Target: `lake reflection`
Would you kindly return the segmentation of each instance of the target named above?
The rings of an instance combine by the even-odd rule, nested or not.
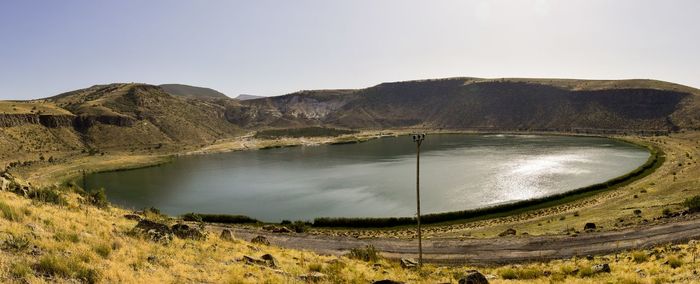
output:
[[[262,150],[187,157],[157,167],[89,175],[87,182],[91,188],[105,187],[110,201],[129,208],[156,207],[169,214],[177,215],[189,212],[241,214],[268,221],[307,219],[324,216],[366,217],[409,216],[415,214],[415,146],[409,136],[379,139],[359,144],[313,146]],[[645,162],[650,154],[644,149],[605,138],[519,135],[445,135],[428,135],[421,148],[421,213],[428,213],[461,210],[549,195],[604,181],[629,172]]]

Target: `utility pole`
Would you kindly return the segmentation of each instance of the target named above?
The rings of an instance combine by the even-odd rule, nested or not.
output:
[[[416,155],[417,159],[416,170],[416,186],[417,208],[417,223],[418,245],[419,257],[418,261],[419,267],[422,267],[422,238],[421,234],[420,211],[420,189],[419,191],[420,184],[419,180],[420,172],[420,147],[422,143],[425,138],[425,134],[412,134],[413,142],[417,143],[416,144]]]

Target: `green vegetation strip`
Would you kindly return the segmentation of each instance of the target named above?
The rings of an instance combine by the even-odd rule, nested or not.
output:
[[[354,130],[332,128],[318,127],[304,127],[302,128],[276,129],[263,130],[256,132],[254,138],[265,139],[273,139],[283,137],[299,138],[302,137],[334,137],[342,135],[359,133]]]
[[[549,207],[574,201],[581,198],[591,196],[600,192],[626,185],[650,174],[664,162],[665,158],[663,151],[652,146],[645,146],[650,152],[650,156],[645,163],[634,170],[626,174],[601,183],[595,184],[559,194],[488,207],[468,210],[430,214],[421,216],[421,224],[432,224],[456,221],[461,221],[492,218],[504,216],[531,210]],[[415,217],[369,218],[315,218],[313,227],[373,228],[381,228],[412,225],[416,223]]]

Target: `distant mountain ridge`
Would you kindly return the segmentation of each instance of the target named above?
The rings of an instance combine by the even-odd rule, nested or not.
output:
[[[650,133],[700,129],[700,90],[682,85],[652,80],[589,80],[508,78],[504,79],[449,78],[385,83],[363,89],[316,90],[302,91],[281,96],[242,100],[229,98],[211,89],[171,84],[163,86],[129,83],[98,85],[40,100],[21,102],[0,102],[0,136],[5,130],[34,131],[21,137],[45,137],[58,147],[116,149],[167,144],[188,145],[203,145],[224,138],[234,137],[251,130],[316,126],[357,129],[413,128],[498,131],[546,131],[608,133],[613,132]],[[0,148],[16,149],[30,142],[6,134]]]
[[[163,84],[159,85],[164,91],[172,95],[199,98],[230,98],[222,93],[213,89],[209,88],[193,86],[181,84]]]

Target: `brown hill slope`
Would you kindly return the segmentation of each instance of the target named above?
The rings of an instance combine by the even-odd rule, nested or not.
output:
[[[179,84],[162,84],[158,86],[160,87],[167,93],[176,96],[181,96],[199,98],[208,98],[215,99],[230,98],[222,93],[213,89],[209,88],[201,87]]]

